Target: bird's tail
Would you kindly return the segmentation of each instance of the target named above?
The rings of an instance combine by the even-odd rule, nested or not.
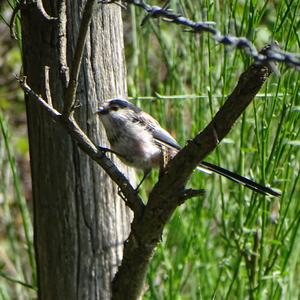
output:
[[[201,171],[208,173],[212,172],[216,173],[233,181],[234,182],[241,184],[254,191],[265,195],[273,196],[278,197],[282,194],[272,189],[259,184],[253,181],[238,174],[232,172],[223,168],[207,162],[201,162],[199,165],[198,169]]]

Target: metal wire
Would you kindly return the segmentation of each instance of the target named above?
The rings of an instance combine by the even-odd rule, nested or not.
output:
[[[265,51],[261,52],[258,51],[251,41],[244,37],[239,37],[228,35],[223,35],[219,30],[215,28],[215,22],[194,22],[175,12],[168,7],[151,6],[141,0],[123,0],[123,3],[115,0],[107,1],[109,0],[101,0],[98,2],[103,4],[114,3],[119,5],[124,8],[124,3],[134,5],[143,9],[147,14],[142,21],[141,25],[144,25],[150,18],[158,18],[166,22],[173,23],[179,25],[184,26],[186,31],[197,33],[201,33],[206,32],[212,35],[212,38],[217,42],[226,46],[229,46],[233,48],[243,49],[247,55],[253,58],[256,63],[269,64],[275,73],[279,73],[273,62],[278,62],[283,63],[290,67],[292,67],[299,71],[300,69],[300,55],[292,53],[285,52],[281,50],[276,42],[271,44]]]

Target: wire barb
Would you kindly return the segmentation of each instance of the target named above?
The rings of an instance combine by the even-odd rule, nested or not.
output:
[[[149,5],[141,0],[123,0],[124,3],[134,5],[143,9],[147,14],[143,19],[141,25],[143,26],[149,19],[160,19],[165,22],[170,23],[174,23],[185,27],[184,31],[199,33],[206,32],[211,34],[213,39],[218,43],[222,44],[227,47],[236,48],[244,50],[247,55],[253,58],[255,63],[268,65],[277,76],[279,72],[276,68],[274,62],[278,62],[286,64],[288,66],[300,71],[300,54],[289,53],[281,50],[276,42],[271,44],[270,48],[263,54],[258,51],[251,41],[244,37],[239,37],[228,35],[222,35],[220,31],[214,27],[216,22],[207,21],[203,22],[195,22],[171,10],[167,4],[163,7]],[[97,3],[107,4],[111,3],[120,4],[120,2],[113,0],[101,0]]]

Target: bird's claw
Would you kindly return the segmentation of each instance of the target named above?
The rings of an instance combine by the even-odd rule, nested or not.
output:
[[[127,202],[127,200],[125,196],[120,187],[118,187],[118,192],[117,192],[120,197],[123,201]]]
[[[106,152],[110,152],[112,151],[108,148],[100,146],[97,146],[97,149],[104,154],[108,153]]]

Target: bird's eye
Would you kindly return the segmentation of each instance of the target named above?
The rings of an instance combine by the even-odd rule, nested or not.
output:
[[[118,107],[117,106],[113,106],[112,105],[111,110],[116,111],[118,110]]]

